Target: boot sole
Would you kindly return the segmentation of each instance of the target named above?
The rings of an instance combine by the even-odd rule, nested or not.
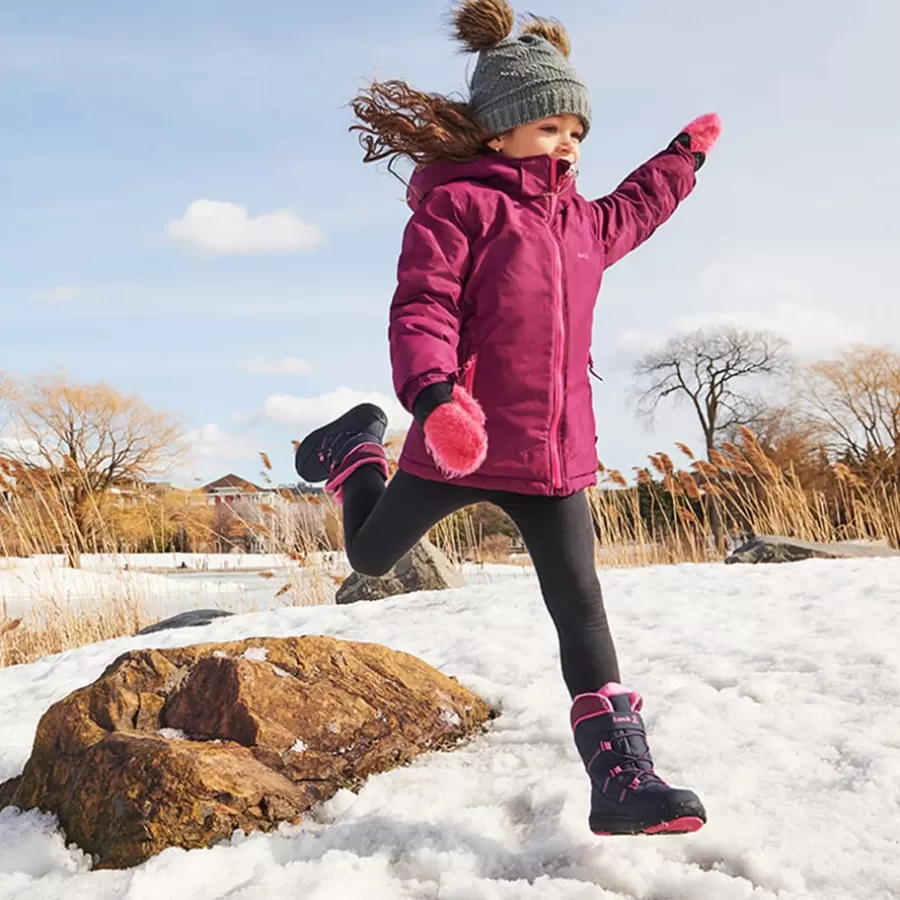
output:
[[[704,820],[696,816],[682,816],[664,822],[648,825],[630,820],[624,820],[604,823],[600,830],[592,825],[591,829],[594,834],[600,836],[645,835],[657,835],[693,833],[700,830],[705,824]]]
[[[386,416],[380,408],[372,404],[364,403],[350,409],[343,415],[310,433],[300,444],[295,454],[295,469],[300,477],[308,483],[316,483],[328,480],[329,473],[319,461],[316,456],[316,450],[323,434],[332,429],[338,428],[352,417],[356,417],[363,413],[367,413],[375,420],[379,421],[386,429],[388,422]]]

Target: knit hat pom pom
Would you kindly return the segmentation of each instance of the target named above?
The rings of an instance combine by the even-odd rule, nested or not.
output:
[[[455,37],[469,52],[478,52],[494,47],[512,34],[515,23],[515,14],[507,0],[466,0],[454,11],[452,19]]]
[[[562,24],[556,20],[549,20],[531,16],[531,21],[521,29],[521,35],[535,35],[543,38],[553,45],[564,57],[569,58],[571,50],[570,40],[566,30]]]

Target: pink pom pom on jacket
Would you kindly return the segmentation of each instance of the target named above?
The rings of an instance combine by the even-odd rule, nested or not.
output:
[[[477,399],[486,415],[487,457],[477,471],[452,482],[484,489],[565,496],[595,483],[598,463],[589,369],[593,314],[604,271],[645,240],[668,218],[696,184],[693,153],[676,142],[637,169],[610,195],[590,202],[577,193],[568,162],[544,156],[515,161],[496,153],[469,163],[438,164],[419,170],[412,179],[408,196],[413,213],[404,233],[398,269],[398,284],[391,304],[389,334],[394,389],[408,412],[422,388],[443,381],[459,382]],[[451,481],[437,469],[418,425],[412,424],[398,464],[406,472],[430,480]]]

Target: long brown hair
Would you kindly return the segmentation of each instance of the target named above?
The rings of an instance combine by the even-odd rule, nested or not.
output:
[[[373,81],[359,93],[350,104],[358,123],[351,126],[350,131],[358,132],[359,141],[364,151],[364,163],[388,159],[388,168],[393,172],[393,165],[399,158],[408,158],[416,165],[429,165],[437,162],[470,161],[488,152],[487,142],[491,136],[474,119],[467,104],[437,93],[427,93],[416,90],[403,80]]]
[[[388,169],[393,172],[393,164],[400,158],[409,158],[416,166],[444,162],[464,162],[473,160],[489,152],[488,141],[491,137],[475,119],[468,104],[440,94],[419,92],[402,80],[375,81],[357,95],[350,105],[358,122],[349,129],[358,132],[366,163],[388,158]],[[515,14],[508,0],[457,0],[449,21],[454,38],[466,53],[478,53],[497,46],[511,35],[515,24]],[[569,56],[570,46],[567,31],[559,22],[532,16],[519,33],[541,36],[552,44],[565,56]]]

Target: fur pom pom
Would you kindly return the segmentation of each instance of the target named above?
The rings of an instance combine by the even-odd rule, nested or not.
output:
[[[463,0],[462,4],[453,11],[452,20],[455,38],[470,52],[479,52],[497,45],[511,34],[515,24],[515,14],[507,0]]]
[[[483,411],[477,401],[460,386],[456,385],[453,390],[453,401],[441,404],[426,418],[424,426],[425,444],[438,469],[445,477],[456,478],[471,474],[481,466],[487,455],[487,436],[484,426],[485,419]]]
[[[699,117],[687,125],[683,130],[691,139],[691,150],[706,154],[713,148],[720,136],[722,128],[720,117],[715,113],[710,113]]]
[[[522,35],[532,34],[544,38],[554,46],[566,58],[570,57],[571,46],[568,34],[564,26],[556,20],[549,20],[530,15],[531,21],[520,30]]]

